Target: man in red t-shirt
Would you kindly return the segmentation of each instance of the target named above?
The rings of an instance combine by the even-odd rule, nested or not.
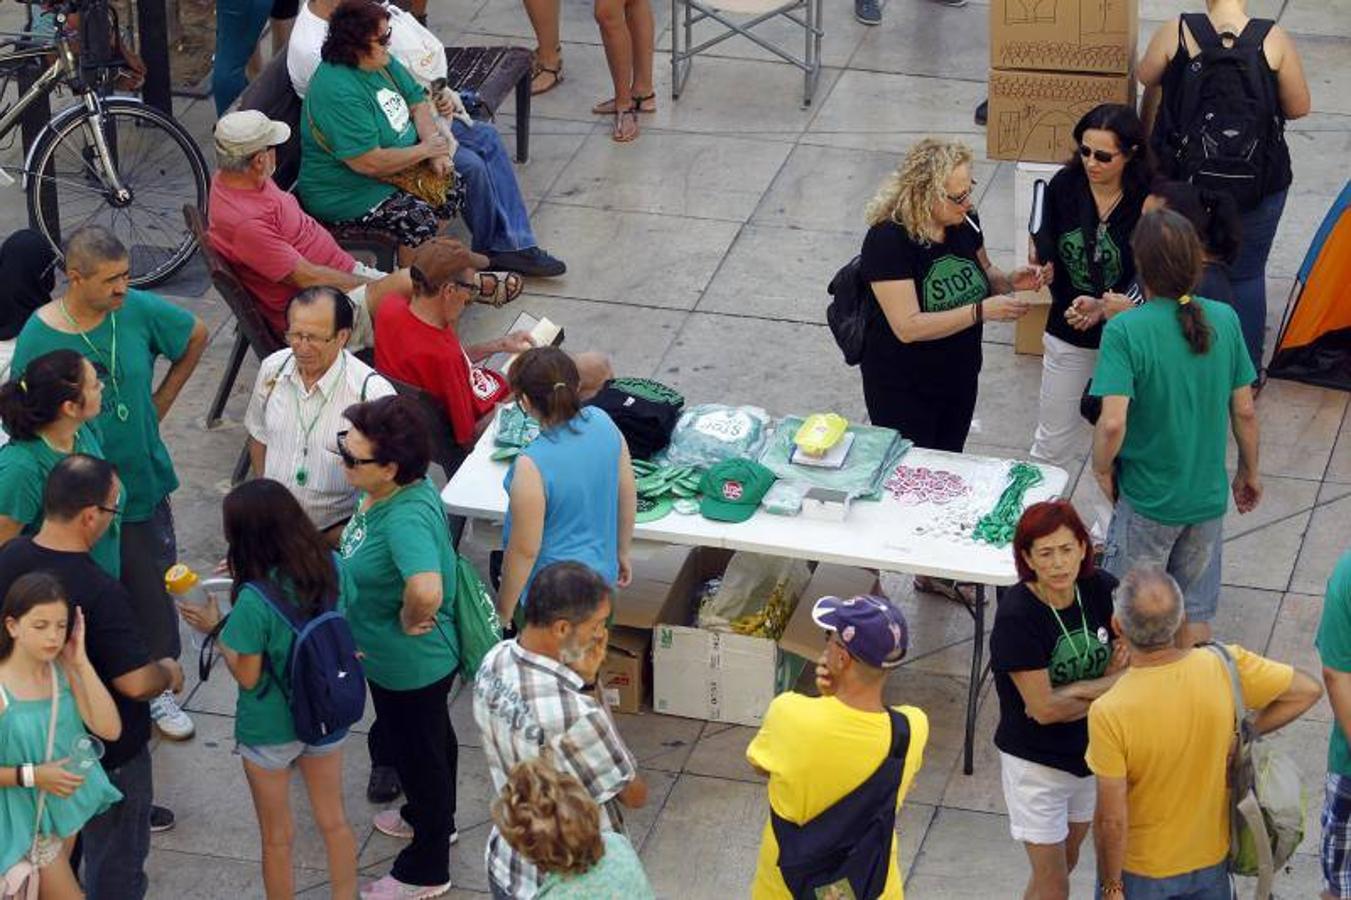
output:
[[[533,346],[528,332],[518,331],[485,343],[463,348],[455,331],[459,316],[478,290],[477,270],[480,257],[457,242],[436,238],[414,249],[410,267],[411,295],[384,297],[376,314],[376,370],[418,387],[439,399],[450,417],[457,445],[470,446],[489,421],[498,404],[511,398],[506,375],[476,364],[496,352],[519,353]],[[585,353],[574,356],[579,370],[582,397],[594,395],[613,374],[607,358],[603,354]]]
[[[286,304],[302,288],[319,285],[335,286],[347,293],[354,303],[354,326],[349,348],[369,347],[373,341],[372,321],[378,300],[391,293],[407,294],[411,289],[407,268],[387,274],[358,262],[338,245],[330,233],[302,209],[294,195],[281,190],[271,178],[276,168],[275,147],[289,139],[290,127],[255,110],[233,112],[218,120],[215,130],[215,146],[219,169],[212,179],[208,207],[208,240],[234,266],[245,287],[260,301],[262,314],[279,337],[286,330]]]

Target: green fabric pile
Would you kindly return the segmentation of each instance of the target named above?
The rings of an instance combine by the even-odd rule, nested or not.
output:
[[[759,457],[759,462],[771,470],[779,479],[801,485],[821,487],[844,491],[853,499],[880,500],[885,479],[912,445],[911,441],[903,438],[893,429],[862,425],[850,425],[846,432],[855,435],[844,464],[840,469],[831,469],[791,463],[795,448],[794,437],[805,419],[789,415],[779,421],[774,434]]]
[[[498,426],[494,441],[497,448],[491,455],[491,459],[498,461],[507,461],[515,458],[540,432],[540,424],[534,419],[526,415],[517,404],[511,404],[502,408],[498,418]]]
[[[634,459],[632,463],[638,497],[638,509],[637,522],[647,522],[661,518],[670,512],[675,502],[681,500],[695,501],[699,493],[699,486],[702,470],[695,466],[681,465],[665,465],[649,461]]]

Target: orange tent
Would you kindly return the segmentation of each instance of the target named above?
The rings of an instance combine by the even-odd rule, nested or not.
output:
[[[1350,180],[1333,204],[1315,236],[1298,274],[1288,302],[1274,354],[1267,370],[1268,376],[1351,390],[1351,184]]]

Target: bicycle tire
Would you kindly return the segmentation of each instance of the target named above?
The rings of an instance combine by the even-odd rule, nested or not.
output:
[[[61,248],[64,235],[86,224],[100,224],[112,231],[128,248],[132,265],[130,285],[139,288],[157,286],[178,272],[196,251],[196,239],[183,221],[182,206],[190,201],[205,211],[209,189],[207,162],[192,136],[175,121],[137,98],[113,97],[101,101],[105,136],[124,185],[133,193],[129,205],[116,205],[109,199],[87,154],[92,150],[87,127],[92,114],[84,110],[45,132],[34,149],[25,189],[29,219],[54,247]],[[49,202],[57,214],[51,222],[43,209]],[[93,207],[87,216],[82,204]]]

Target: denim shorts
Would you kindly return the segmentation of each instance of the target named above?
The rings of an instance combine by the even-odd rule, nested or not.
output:
[[[1116,503],[1107,536],[1102,568],[1119,579],[1136,566],[1149,565],[1162,567],[1175,579],[1183,594],[1187,621],[1195,623],[1209,622],[1215,617],[1219,601],[1222,555],[1222,517],[1190,525],[1167,525],[1153,521],[1138,513],[1123,495]]]
[[[235,752],[248,761],[264,769],[278,771],[287,769],[301,757],[319,757],[328,755],[340,750],[348,734],[344,731],[338,738],[322,745],[305,744],[299,740],[277,744],[251,746],[236,742]]]
[[[1150,878],[1123,871],[1122,879],[1125,889],[1125,896],[1131,900],[1232,900],[1235,896],[1232,880],[1228,871],[1228,861],[1216,865],[1169,877],[1159,878]],[[1102,898],[1100,884],[1094,896]]]
[[[1325,783],[1325,800],[1321,819],[1322,829],[1320,855],[1325,889],[1334,898],[1351,898],[1351,777],[1328,772]]]

